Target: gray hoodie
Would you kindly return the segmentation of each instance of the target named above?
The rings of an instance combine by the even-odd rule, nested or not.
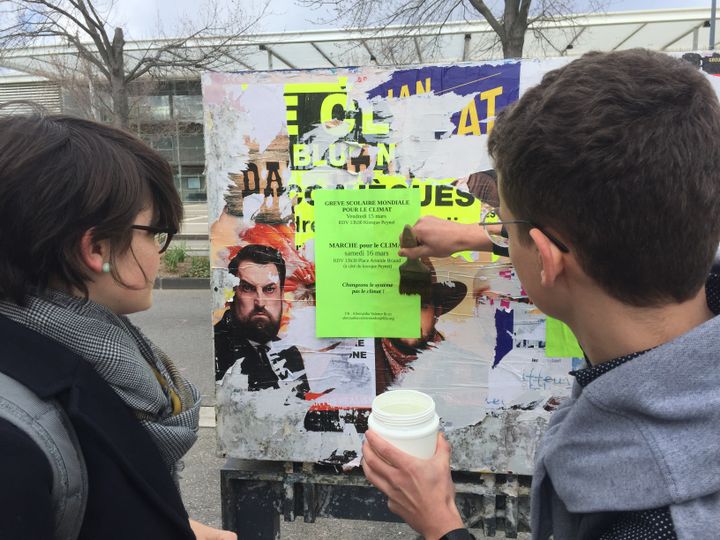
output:
[[[683,335],[607,372],[583,388],[575,383],[572,396],[553,416],[537,453],[531,497],[531,526],[534,539],[574,540],[581,534],[581,515],[620,511],[635,511],[669,506],[674,526],[679,540],[716,540],[720,538],[720,319],[719,315]]]

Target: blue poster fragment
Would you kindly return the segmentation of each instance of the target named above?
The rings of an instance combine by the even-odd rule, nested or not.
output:
[[[462,111],[457,111],[450,117],[455,129],[449,134],[438,134],[438,137],[453,134],[487,134],[492,121],[499,111],[519,98],[520,62],[511,61],[494,65],[489,64],[462,66],[431,66],[417,69],[401,70],[392,73],[388,80],[367,92],[367,98],[400,98],[418,94],[429,94],[440,95],[450,92],[462,96],[468,96],[468,102]],[[486,118],[487,122],[476,122]]]
[[[495,312],[495,323],[497,335],[494,360],[491,368],[495,368],[499,364],[503,357],[509,353],[513,348],[514,313],[512,309],[507,309],[500,306]]]

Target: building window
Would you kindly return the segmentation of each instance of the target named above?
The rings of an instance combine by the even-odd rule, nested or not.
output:
[[[141,96],[137,97],[136,117],[133,122],[139,136],[171,163],[174,171],[175,185],[184,202],[206,202],[206,189],[205,178],[203,174],[205,158],[203,127],[203,114],[201,90],[199,81],[168,81],[159,87],[157,95]]]
[[[202,96],[198,95],[174,95],[173,99],[174,118],[179,121],[203,123],[203,117]]]
[[[199,166],[182,166],[175,169],[175,184],[179,191],[183,202],[205,202],[207,199],[205,177],[203,173],[203,167]]]
[[[198,190],[202,189],[202,181],[201,177],[197,176],[193,176],[185,178],[186,184],[186,189],[191,190]]]
[[[143,96],[138,98],[137,109],[137,114],[140,121],[144,123],[155,121],[163,121],[171,119],[170,96],[157,95],[159,96]]]
[[[204,163],[205,156],[203,132],[198,133],[179,133],[179,153],[180,159],[183,164],[191,164]]]

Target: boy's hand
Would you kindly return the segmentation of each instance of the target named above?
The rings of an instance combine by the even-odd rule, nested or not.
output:
[[[454,222],[432,216],[422,216],[411,229],[419,244],[416,248],[402,248],[398,251],[400,256],[412,258],[429,257],[447,257],[457,252],[465,250],[478,250],[491,251],[492,243],[482,227],[475,224],[466,224]]]
[[[388,497],[388,508],[407,522],[410,526],[429,540],[436,540],[448,532],[464,526],[454,501],[455,492],[450,473],[450,446],[442,434],[438,434],[437,448],[434,456],[428,460],[419,459],[402,452],[369,429],[363,447],[363,456],[362,465],[367,479]]]
[[[233,532],[217,529],[210,527],[192,519],[189,520],[191,528],[194,533],[197,540],[237,540],[237,535]]]

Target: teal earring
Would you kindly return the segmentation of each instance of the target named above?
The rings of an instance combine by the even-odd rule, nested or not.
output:
[[[110,263],[108,262],[104,262],[102,266],[102,272],[105,273],[110,273]]]

